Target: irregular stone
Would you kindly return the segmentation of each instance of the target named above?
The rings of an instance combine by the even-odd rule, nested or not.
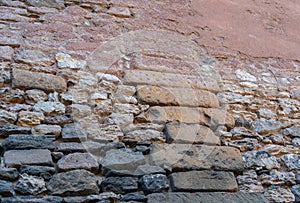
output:
[[[137,96],[140,102],[145,103],[151,105],[158,105],[177,106],[200,107],[206,107],[217,108],[219,107],[219,103],[218,99],[215,94],[208,91],[202,90],[183,88],[158,87],[158,86],[137,86]]]
[[[13,168],[2,168],[1,166],[0,171],[0,179],[3,180],[13,181],[17,179],[19,176],[19,171],[18,173],[17,169]]]
[[[268,173],[270,174],[264,174],[264,173],[259,176],[259,179],[263,185],[286,185],[284,184],[290,185],[290,184],[294,185],[295,183],[295,174],[291,172],[282,172],[275,170],[273,170]]]
[[[158,131],[162,132],[164,130],[165,126],[166,125],[161,124],[149,123],[139,123],[137,124],[133,124],[123,127],[122,130],[125,134],[126,133],[133,131],[140,130],[145,130],[149,129]]]
[[[118,125],[104,124],[98,124],[95,126],[93,126],[95,131],[89,132],[88,137],[95,141],[100,142],[115,142],[123,138],[123,133],[121,129]]]
[[[51,66],[54,62],[54,60],[48,57],[45,53],[40,50],[18,50],[15,57],[16,62],[26,63],[26,64],[34,66],[34,65],[39,66]]]
[[[4,180],[0,180],[0,195],[5,197],[9,196],[13,196],[15,195],[14,186],[12,183]]]
[[[1,88],[0,91],[0,98],[3,102],[10,103],[23,103],[24,101],[24,91],[23,91],[19,89],[12,89],[7,87],[5,88]],[[5,76],[1,76],[6,78],[3,79],[5,80],[9,80],[5,83],[10,83],[10,78],[9,78]],[[3,74],[1,70],[0,75],[0,77],[2,73]]]
[[[161,174],[152,174],[148,175],[144,175],[141,179],[140,181],[142,186],[142,190],[147,194],[157,192],[161,192],[166,191],[169,189],[169,185],[168,180],[166,176],[167,175]]]
[[[79,142],[73,142],[59,143],[57,147],[57,151],[66,153],[81,152],[90,152],[94,154],[99,154],[101,150],[101,149],[105,147],[105,145],[104,143],[100,143],[88,141],[86,142],[77,143]]]
[[[103,117],[106,116],[110,115],[111,114],[113,109],[112,106],[112,102],[109,98],[108,100],[104,100],[99,102],[100,103],[97,103],[94,109],[94,112]]]
[[[82,87],[79,87],[75,86],[67,89],[69,90],[65,93],[61,94],[61,97],[64,102],[68,102],[77,103],[79,104],[88,102],[89,94],[88,90],[84,89],[82,89]]]
[[[241,202],[246,203],[268,203],[267,199],[261,194],[257,193],[245,193],[241,192],[233,193],[211,192],[203,192],[199,193],[164,193],[166,194],[160,193],[155,193],[148,195],[147,194],[148,201],[146,202],[151,203],[163,202],[166,203],[172,203],[193,202],[199,202],[220,203],[220,202],[225,203]]]
[[[150,148],[146,146],[142,145],[138,145],[134,147],[133,151],[136,152],[140,152],[144,154],[142,155],[148,155],[150,151]]]
[[[169,73],[155,72],[151,71],[139,70],[126,70],[124,76],[123,81],[125,85],[147,85],[171,87],[192,88],[196,88],[216,92],[220,91],[219,87],[217,83],[218,82],[213,79],[207,78],[203,79],[203,78],[190,75],[185,75]]]
[[[104,192],[98,195],[91,195],[87,196],[87,202],[96,202],[100,201],[100,203],[109,203],[114,201],[118,201],[121,197],[123,195],[112,193],[114,192]]]
[[[269,189],[264,192],[264,196],[271,202],[293,202],[295,201],[295,197],[293,193],[292,193],[290,189],[289,189],[278,187],[270,189]]]
[[[17,118],[17,114],[16,113],[10,112],[0,109],[0,124],[7,124],[12,123],[12,124],[16,122]]]
[[[62,139],[65,141],[85,141],[87,138],[87,134],[85,130],[80,123],[72,123],[68,124],[65,124],[62,130]]]
[[[91,171],[91,172],[98,173],[99,169],[99,165],[97,161],[97,158],[92,155],[93,154],[87,153],[72,153],[74,154],[69,154],[63,157],[58,161],[57,165],[59,170],[61,171],[65,171],[77,169],[83,169]]]
[[[62,103],[58,102],[46,102],[40,101],[34,105],[33,109],[38,112],[43,112],[44,114],[44,115],[48,116],[60,114],[64,114],[65,112],[65,107]]]
[[[52,152],[51,155],[54,161],[57,161],[63,157],[65,155],[61,152]]]
[[[300,168],[300,155],[296,154],[286,154],[281,157],[281,159],[289,170],[299,170]]]
[[[239,186],[239,190],[244,192],[257,193],[262,193],[264,189],[260,181],[258,181],[258,177],[255,170],[250,170],[242,173],[244,174],[242,175],[237,176],[237,181]]]
[[[245,162],[245,167],[248,168],[263,169],[271,170],[272,169],[279,169],[280,167],[280,165],[277,160],[275,156],[269,154],[268,152],[262,151],[252,150],[254,151],[249,151],[243,154],[243,158]]]
[[[49,138],[45,136],[40,135],[36,136],[32,135],[14,134],[15,135],[11,135],[2,142],[2,146],[4,151],[15,149],[17,150],[24,149],[48,149],[53,150],[55,147],[53,143],[53,139]]]
[[[140,106],[133,104],[128,104],[118,103],[114,103],[113,106],[113,111],[114,113],[131,114],[132,114],[136,115],[143,111],[140,108]]]
[[[228,146],[234,147],[238,149],[242,152],[250,151],[251,150],[255,150],[259,148],[260,146],[257,139],[253,138],[254,139],[248,138],[243,138],[245,139],[230,141],[228,144]]]
[[[68,107],[68,114],[70,114],[72,118],[78,119],[76,118],[81,118],[91,115],[92,111],[90,107],[86,105],[77,104],[73,104],[69,106]]]
[[[56,135],[54,136],[59,137],[61,132],[61,127],[58,125],[50,125],[42,124],[40,125],[34,126],[31,131],[32,134],[37,134],[52,135]]]
[[[294,137],[300,137],[300,128],[294,125],[295,126],[293,126],[289,128],[285,128],[283,131],[283,135],[288,135]]]
[[[21,111],[18,115],[18,120],[17,124],[22,126],[29,127],[30,127],[41,124],[41,122],[44,118],[44,117],[43,113],[39,112],[23,111]]]
[[[101,163],[102,169],[102,174],[104,174],[110,170],[125,170],[134,171],[140,165],[144,165],[145,163],[145,158],[142,154],[133,152],[129,150],[123,149],[114,149],[107,151],[106,154]]]
[[[35,195],[40,194],[47,190],[45,186],[45,184],[44,179],[38,177],[32,176],[30,176],[26,174],[22,174],[21,177],[15,187],[15,190],[22,194],[26,194]]]
[[[124,7],[114,6],[112,8],[111,6],[107,12],[108,14],[113,15],[117,17],[124,18],[128,18],[132,17],[131,13],[128,7]]]
[[[178,121],[184,123],[199,124],[199,123],[207,126],[214,125],[212,126],[222,125],[226,125],[232,127],[234,124],[234,120],[232,116],[224,110],[216,109],[191,108],[187,107],[165,107],[153,106],[155,107],[150,107],[148,111],[143,115],[143,119],[148,122],[159,123],[159,124],[164,123]]]
[[[189,172],[184,172],[172,173],[170,179],[171,187],[173,192],[201,192],[199,191],[214,192],[218,191],[221,192],[233,192],[238,190],[238,186],[234,175],[232,172],[216,171],[191,171]]]
[[[117,84],[121,81],[120,80],[117,76],[110,74],[108,74],[99,72],[97,73],[96,74],[97,78],[99,82],[104,81],[113,82],[111,83]]]
[[[275,133],[281,129],[282,127],[282,126],[281,122],[277,121],[272,119],[268,120],[264,118],[262,118],[260,119],[255,121],[254,124],[255,131],[261,134]]]
[[[277,156],[285,154],[298,154],[300,149],[297,147],[296,147],[289,145],[283,146],[279,145],[267,144],[269,145],[265,145],[261,150],[268,152],[269,154]]]
[[[76,70],[84,68],[86,64],[86,62],[82,60],[77,60],[73,58],[68,54],[62,53],[57,53],[55,59],[56,57],[57,65],[60,68],[68,68]]]
[[[123,137],[122,142],[123,142],[130,145],[136,145],[137,142],[142,141],[146,141],[160,143],[165,143],[165,137],[163,133],[162,132],[150,129],[145,129],[147,130],[136,130],[128,133]]]
[[[11,60],[14,53],[14,49],[9,46],[1,46],[0,49],[0,60],[3,61],[1,60],[9,61]]]
[[[106,152],[112,149],[125,149],[126,147],[124,143],[120,142],[111,142],[107,143],[103,145],[102,146],[100,149],[100,154],[101,156],[105,156]]]
[[[205,126],[200,125],[196,124],[173,123],[172,123],[168,123],[165,128],[166,138],[168,143],[190,144],[196,143],[195,144],[217,145],[220,145],[220,142],[219,137],[216,136],[211,129]]]
[[[158,166],[154,166],[147,164],[143,165],[141,165],[137,167],[137,168],[133,174],[137,176],[140,176],[152,174],[164,174],[167,172],[164,169]]]
[[[300,146],[300,138],[296,138],[292,139],[292,143],[294,147],[295,146],[299,148]]]
[[[56,171],[54,167],[42,166],[38,166],[22,165],[19,170],[21,174],[25,174],[24,173],[29,175],[41,177],[46,180],[49,180],[55,172]]]
[[[12,81],[13,87],[21,87],[29,89],[40,89],[48,91],[53,91],[62,92],[66,90],[67,89],[67,85],[65,80],[61,77],[50,74],[35,72],[34,73],[30,71],[17,69],[13,69],[12,73],[13,75],[13,79]]]
[[[32,110],[32,106],[31,105],[21,104],[15,104],[15,105],[8,107],[7,110],[11,112],[19,112],[24,110],[25,111],[30,111]]]
[[[47,165],[52,166],[53,164],[50,151],[45,149],[33,149],[31,150],[14,150],[6,151],[4,154],[4,162],[7,167],[18,167],[21,165]]]
[[[46,0],[42,2],[41,2],[37,0],[26,0],[26,4],[27,3],[32,6],[37,7],[42,7],[55,8],[60,9],[65,7],[64,5],[64,1],[60,0]]]
[[[58,125],[63,126],[64,124],[71,123],[72,121],[72,119],[67,116],[63,115],[56,115],[54,116],[49,116],[44,118],[43,123],[45,124]]]
[[[36,89],[31,89],[33,90],[27,90],[25,96],[25,102],[28,104],[33,105],[38,102],[41,101],[46,101],[48,97],[47,98],[47,94],[44,91]]]
[[[134,201],[141,202],[145,202],[147,201],[147,197],[145,196],[143,192],[135,192],[133,193],[129,193],[123,196],[120,200],[121,201],[127,202]]]
[[[108,116],[104,118],[104,123],[107,124],[105,123],[111,124],[115,124],[121,127],[128,125],[133,123],[134,119],[134,118],[133,114],[125,114],[117,113],[113,113]]]
[[[2,199],[2,203],[21,203],[19,202],[26,203],[61,203],[63,202],[61,197],[49,196],[40,197],[30,196],[16,196],[14,197],[4,198]]]
[[[27,127],[22,127],[11,124],[2,124],[4,125],[0,125],[0,137],[5,138],[12,134],[29,134],[31,131],[31,129]]]
[[[295,197],[295,202],[300,202],[300,185],[295,185],[293,186],[292,186],[291,190]]]
[[[259,117],[262,118],[271,119],[275,119],[277,118],[277,114],[273,111],[269,109],[259,109],[258,112]]]
[[[115,103],[124,103],[135,104],[137,103],[137,99],[134,96],[136,92],[136,87],[132,86],[122,85],[118,85],[116,90],[114,94],[112,95],[112,99],[114,102]]]
[[[124,194],[129,192],[133,192],[138,190],[138,178],[134,177],[108,177],[100,183],[99,187],[100,187],[101,192],[113,192],[119,194]]]
[[[257,80],[255,76],[249,73],[245,70],[244,70],[239,69],[235,71],[237,77],[242,80],[247,81],[249,81],[256,82]]]
[[[87,195],[94,194],[98,194],[99,190],[96,183],[97,179],[95,175],[85,170],[80,169],[82,170],[75,170],[67,172],[55,174],[51,179],[47,185],[47,189],[49,190],[52,195],[69,196]]]
[[[170,171],[179,170],[194,170],[211,169],[220,170],[239,171],[243,171],[243,162],[242,157],[240,153],[237,149],[230,147],[225,147],[200,145],[180,144],[154,144],[151,146],[150,157],[149,156],[151,165],[156,165]]]

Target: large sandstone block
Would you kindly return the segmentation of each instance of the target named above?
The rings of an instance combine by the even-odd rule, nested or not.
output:
[[[171,185],[172,191],[177,192],[185,192],[216,191],[230,192],[237,191],[238,187],[234,174],[232,172],[216,171],[208,171],[204,170],[206,171],[195,171],[185,172],[173,173],[171,176]]]
[[[149,71],[137,70],[126,70],[125,73],[123,80],[124,84],[129,85],[151,85],[156,86],[175,87],[190,88],[194,88],[212,91],[215,92],[221,91],[216,80],[208,78],[203,78],[195,76],[189,75],[185,75],[169,73],[165,73]]]
[[[234,127],[234,118],[227,112],[225,110],[213,108],[208,109],[204,108],[186,107],[171,107],[167,106],[163,107],[158,106],[154,106],[149,108],[146,112],[138,117],[139,119],[143,119],[148,122],[159,123],[165,123],[170,122],[177,121],[185,123],[192,123],[215,127],[219,125],[225,125],[230,127]]]
[[[174,122],[166,125],[166,130],[165,128],[167,142],[169,143],[188,144],[194,144],[192,143],[199,144],[216,145],[220,145],[220,142],[219,137],[217,137],[211,129],[205,126],[200,125],[196,124],[187,124]]]
[[[235,171],[242,171],[244,163],[241,155],[239,150],[233,147],[217,146],[196,145],[186,144],[153,144],[151,148],[149,159],[151,164],[159,166],[165,169],[170,171],[179,170],[205,170],[212,169],[216,170]]]
[[[137,94],[139,101],[151,105],[185,106],[194,107],[210,107],[215,108],[219,107],[219,103],[218,99],[215,94],[208,91],[196,89],[188,88],[172,88],[168,87],[148,86],[137,86]]]
[[[53,164],[50,151],[46,149],[33,149],[31,150],[14,150],[6,151],[4,154],[4,162],[7,167],[18,167],[21,165],[48,165],[52,166]]]
[[[226,203],[266,203],[270,202],[262,195],[264,194],[254,193],[249,193],[239,192],[235,193],[213,192],[209,192],[189,193],[185,193],[179,192],[181,193],[154,193],[147,196],[148,200],[147,202],[150,203],[155,203],[159,202],[168,203],[184,203],[182,202],[191,203],[198,203],[202,202],[213,203],[221,203],[219,202]]]
[[[13,69],[12,73],[13,75],[13,79],[12,81],[13,87],[19,87],[31,89],[37,88],[35,89],[40,89],[48,91],[53,91],[62,92],[66,90],[67,89],[67,85],[65,80],[61,77],[50,74],[36,72],[26,71],[28,70]]]

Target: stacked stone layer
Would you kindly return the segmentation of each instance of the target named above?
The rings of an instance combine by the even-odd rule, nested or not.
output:
[[[0,88],[0,131],[1,143],[0,194],[3,202],[199,202],[288,202],[299,201],[299,114],[299,70],[295,68],[283,74],[275,68],[269,71],[265,66],[266,62],[253,62],[238,61],[239,67],[233,67],[231,61],[218,61],[210,56],[188,37],[153,26],[143,30],[138,25],[143,8],[134,1],[62,1],[58,0],[36,1],[0,1]],[[246,68],[261,65],[262,69]]]

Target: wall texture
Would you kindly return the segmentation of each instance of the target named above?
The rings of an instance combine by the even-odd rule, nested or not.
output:
[[[193,1],[139,1],[47,0],[43,1],[29,0],[22,1],[0,0],[0,130],[1,146],[0,193],[3,202],[176,202],[300,202],[300,196],[300,72],[297,51],[293,45],[299,38],[288,38],[283,41],[291,46],[289,53],[280,42],[272,49],[267,48],[261,53],[251,46],[250,52],[232,44],[232,35],[223,37],[213,30],[217,24],[210,18],[213,26],[204,26],[206,13]],[[283,39],[276,31],[276,39]],[[279,2],[270,4],[277,8]],[[282,55],[278,54],[278,49],[282,49]]]

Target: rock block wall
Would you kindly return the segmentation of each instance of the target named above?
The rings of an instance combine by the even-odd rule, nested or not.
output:
[[[164,26],[159,26],[148,18],[155,15],[154,11],[163,4],[170,10],[172,4],[160,1],[77,1],[47,0],[43,1],[21,0],[0,0],[0,128],[1,147],[0,192],[2,202],[154,202],[290,202],[299,201],[299,158],[300,115],[299,102],[299,63],[295,61],[283,61],[289,66],[282,72],[280,61],[264,59],[217,58],[212,56],[189,35],[165,28],[170,26],[164,18]]]

